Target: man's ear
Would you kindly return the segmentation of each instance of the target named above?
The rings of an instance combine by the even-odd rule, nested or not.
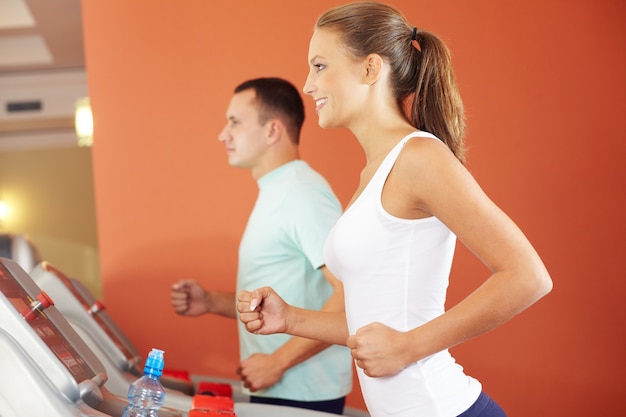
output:
[[[364,62],[365,66],[364,80],[367,85],[372,85],[377,82],[380,77],[382,73],[383,67],[384,62],[381,56],[377,54],[371,54],[366,57]]]
[[[285,128],[284,125],[280,119],[271,119],[266,122],[267,134],[267,144],[270,145],[277,142],[283,134]]]

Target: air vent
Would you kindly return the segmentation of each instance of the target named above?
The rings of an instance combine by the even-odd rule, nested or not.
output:
[[[7,113],[25,112],[32,111],[42,111],[42,102],[38,100],[30,101],[10,102],[6,104],[6,109]]]
[[[88,96],[85,70],[80,69],[64,71],[40,71],[22,74],[0,74],[0,152],[7,150],[42,148],[55,146],[76,146],[76,133],[74,129],[74,112],[77,99]]]

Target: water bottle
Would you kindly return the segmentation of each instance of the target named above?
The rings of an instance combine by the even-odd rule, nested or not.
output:
[[[129,403],[123,412],[122,417],[158,417],[158,409],[163,405],[165,396],[165,390],[159,380],[163,370],[164,364],[163,351],[158,349],[153,348],[146,359],[143,376],[131,384],[128,391],[128,397]]]

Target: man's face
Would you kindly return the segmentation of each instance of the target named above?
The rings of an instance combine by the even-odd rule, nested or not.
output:
[[[261,163],[262,156],[267,148],[267,130],[265,126],[259,124],[258,107],[253,88],[234,94],[230,101],[226,114],[227,121],[226,124],[218,136],[218,140],[225,144],[229,163],[233,167],[253,169]]]

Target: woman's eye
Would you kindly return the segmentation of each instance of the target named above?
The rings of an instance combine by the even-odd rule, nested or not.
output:
[[[324,69],[326,67],[322,64],[314,64],[314,66],[318,72]]]

